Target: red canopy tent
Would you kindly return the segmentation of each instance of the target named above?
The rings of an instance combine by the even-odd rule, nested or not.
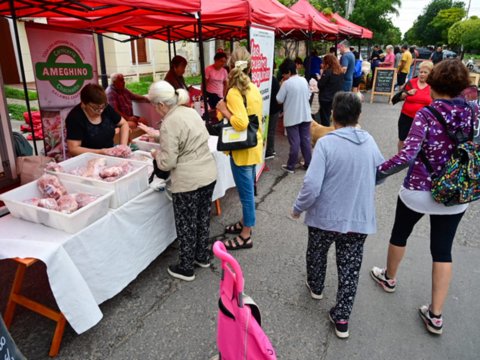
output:
[[[348,37],[353,37],[357,38],[370,39],[373,37],[373,32],[368,29],[353,23],[342,17],[338,13],[330,14],[332,15],[327,15],[320,13],[324,18],[338,25],[339,31],[343,34]]]
[[[339,33],[339,29],[337,25],[327,20],[323,17],[320,14],[309,2],[308,0],[300,0],[289,8],[300,14],[302,14],[306,17],[311,19],[312,23],[315,23],[322,27],[323,31],[319,33],[312,33],[312,39],[330,39],[334,38]]]
[[[191,16],[196,12],[200,10],[200,0],[176,0],[173,7],[172,2],[168,0],[99,0],[89,1],[67,0],[0,0],[0,16],[11,16],[15,15],[17,18],[30,17],[46,17],[89,18],[89,17],[104,18],[118,18],[127,14],[136,16],[159,13],[170,14],[180,14]],[[13,3],[14,15],[10,3]]]
[[[275,28],[279,37],[289,35],[293,32],[312,31],[318,34],[335,34],[339,31],[336,26],[318,18],[313,22],[311,16],[307,18],[281,4],[276,0],[231,0],[224,2],[213,0],[202,0],[200,12],[203,39],[214,38],[221,39],[244,38],[248,37],[248,28],[250,24],[255,23]],[[186,20],[185,18],[174,15],[165,14],[143,15],[130,15],[119,18],[110,18],[90,17],[81,19],[75,18],[51,18],[48,22],[54,25],[100,32],[115,32],[135,36],[140,36],[154,38],[162,40],[183,40],[198,41],[199,34],[197,20],[193,19]],[[304,32],[301,37],[306,37]]]

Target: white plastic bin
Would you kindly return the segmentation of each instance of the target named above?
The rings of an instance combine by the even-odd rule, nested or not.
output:
[[[151,149],[159,150],[160,148],[160,144],[156,142],[152,142],[144,141],[140,140],[142,136],[132,139],[132,143],[138,146],[138,149],[144,151],[150,152]]]
[[[81,192],[100,196],[97,200],[70,214],[66,214],[61,212],[47,209],[22,202],[36,197],[41,198],[42,196],[38,189],[37,180],[0,195],[0,199],[5,203],[12,216],[33,222],[41,224],[70,233],[76,233],[102,217],[108,212],[110,199],[113,195],[113,191],[64,180],[60,180],[70,194]]]
[[[59,163],[63,168],[65,172],[46,171],[52,174],[57,175],[61,181],[65,180],[93,186],[107,190],[113,190],[114,193],[110,201],[110,208],[117,208],[147,189],[148,185],[148,172],[147,163],[119,158],[106,156],[90,153],[85,153]],[[79,167],[87,167],[88,161],[97,158],[105,158],[107,166],[115,166],[125,161],[131,162],[133,170],[129,173],[114,181],[108,182],[97,179],[89,178],[67,173]]]

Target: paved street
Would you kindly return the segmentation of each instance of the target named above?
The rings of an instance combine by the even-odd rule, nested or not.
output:
[[[268,161],[269,170],[263,174],[258,185],[257,208],[257,225],[253,233],[254,249],[234,252],[244,271],[246,292],[253,297],[262,310],[264,328],[275,348],[279,359],[436,359],[478,359],[480,350],[479,340],[480,258],[479,216],[480,202],[471,205],[459,227],[454,246],[454,276],[444,313],[445,329],[441,338],[428,335],[416,309],[429,301],[431,262],[429,250],[429,218],[420,221],[410,239],[406,256],[399,273],[397,293],[387,294],[372,282],[368,272],[373,265],[384,266],[388,239],[392,225],[398,189],[405,173],[396,174],[377,189],[377,207],[378,233],[367,238],[359,288],[350,323],[350,338],[342,341],[336,338],[327,317],[327,311],[334,303],[337,283],[334,251],[330,252],[324,300],[318,301],[311,299],[305,287],[305,256],[308,230],[301,221],[290,220],[287,215],[302,183],[304,170],[288,176],[280,167],[287,159],[288,143],[280,133],[277,137],[277,158]],[[143,359],[208,360],[216,354],[216,328],[217,296],[220,272],[217,259],[212,269],[200,269],[194,282],[188,283],[173,279],[166,273],[167,266],[175,261],[177,249],[175,242],[126,288],[117,296],[101,305],[104,317],[98,325],[80,336],[67,326],[58,359]],[[28,359],[48,359],[48,351],[54,328],[53,322],[19,309],[11,333]],[[397,120],[401,105],[393,107],[380,98],[376,104],[365,103],[360,124],[373,135],[386,158],[395,153],[397,140]],[[231,189],[222,200],[223,216],[212,218],[212,237],[221,233],[224,226],[240,219],[241,207],[235,189]],[[34,267],[37,275],[26,284],[26,292],[48,303],[53,303],[42,266]],[[10,262],[0,261],[0,311],[4,311],[6,296],[13,280],[13,267]]]

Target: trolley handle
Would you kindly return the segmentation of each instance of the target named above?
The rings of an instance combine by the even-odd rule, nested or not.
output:
[[[222,264],[222,268],[224,267],[225,263],[230,265],[236,276],[237,291],[242,295],[244,288],[244,279],[242,270],[239,264],[235,258],[227,252],[225,245],[220,241],[216,241],[213,245],[213,254],[221,260]]]

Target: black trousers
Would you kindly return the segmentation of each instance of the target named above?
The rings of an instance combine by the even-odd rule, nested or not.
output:
[[[457,228],[465,212],[449,215],[430,215],[430,251],[434,262],[452,262],[451,250]],[[398,196],[394,223],[390,240],[390,244],[401,247],[406,246],[407,240],[413,230],[416,223],[422,218],[424,214],[416,212],[408,208]]]
[[[338,277],[338,284],[336,304],[333,310],[333,314],[334,320],[349,320],[357,290],[360,271],[363,258],[363,247],[367,234],[351,233],[344,234],[336,232],[323,230],[313,227],[309,227],[308,243],[306,256],[307,270],[307,281],[310,287],[315,293],[319,294],[323,292],[327,266],[327,255],[331,244],[335,241],[336,255],[336,261]]]
[[[194,270],[194,260],[204,263],[209,262],[210,255],[208,249],[208,244],[210,225],[210,218],[212,198],[215,182],[193,191],[176,193],[172,193],[172,197],[177,237],[179,244],[179,265],[183,270],[190,271]]]
[[[320,101],[320,111],[319,109],[320,115],[320,124],[324,126],[330,126],[330,122],[332,107],[332,101]]]

